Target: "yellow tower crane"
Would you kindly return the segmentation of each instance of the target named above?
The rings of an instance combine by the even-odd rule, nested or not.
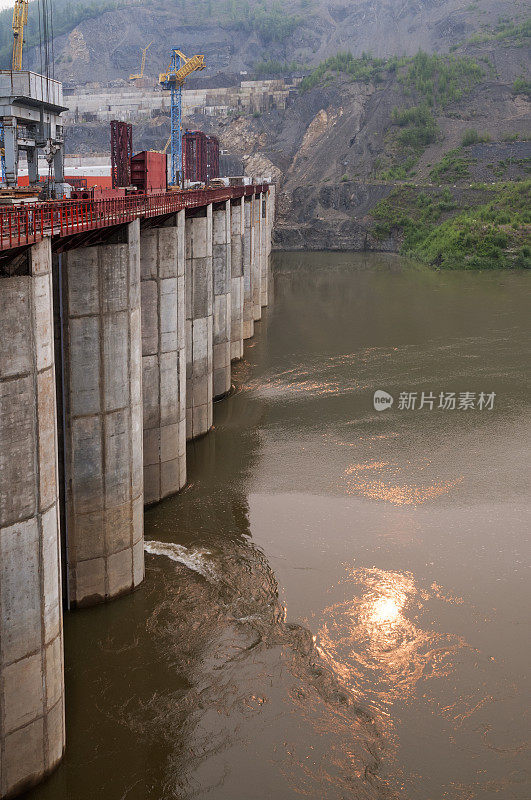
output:
[[[204,59],[204,55],[195,55],[189,58],[182,53],[179,49],[172,50],[172,60],[166,72],[159,75],[159,84],[182,86],[186,78],[195,71],[199,71],[205,69]],[[180,64],[177,69],[178,57]]]
[[[27,22],[28,12],[28,4],[29,0],[15,0],[12,25],[13,31],[12,71],[22,71],[22,58],[23,44],[24,28]]]
[[[171,146],[170,165],[170,185],[174,186],[182,183],[183,177],[182,132],[182,88],[186,78],[193,72],[205,69],[204,55],[195,55],[189,58],[177,48],[173,48],[170,63],[166,72],[159,75],[159,83],[163,89],[171,90],[170,113],[170,142]],[[169,148],[167,143],[165,149]]]
[[[129,76],[129,80],[134,80],[143,78],[144,74],[145,65],[147,52],[152,45],[153,41],[151,41],[146,47],[142,49],[141,69],[139,74],[132,74]]]

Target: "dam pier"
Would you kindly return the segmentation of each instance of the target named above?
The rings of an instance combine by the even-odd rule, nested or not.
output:
[[[63,611],[106,602],[139,588],[144,578],[143,508],[178,492],[186,485],[186,442],[208,433],[212,425],[214,399],[225,397],[231,386],[231,361],[242,359],[244,340],[251,337],[268,299],[269,259],[275,204],[275,186],[258,183],[101,200],[49,201],[0,209],[0,799],[10,798],[38,783],[60,763],[67,739],[63,667]]]

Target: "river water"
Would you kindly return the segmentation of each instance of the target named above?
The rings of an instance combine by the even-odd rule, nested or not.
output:
[[[274,257],[274,298],[234,374],[235,394],[215,406],[215,430],[189,448],[189,485],[183,493],[146,513],[147,578],[141,591],[111,604],[65,616],[68,750],[64,764],[31,798],[52,800],[258,800],[407,798],[413,800],[527,799],[524,682],[529,661],[526,520],[529,413],[525,383],[528,361],[529,275],[521,273],[434,272],[389,256],[329,254],[280,254]],[[440,392],[475,393],[475,408],[438,409]],[[375,412],[372,396],[379,389],[396,398],[391,409]],[[415,409],[400,408],[400,393],[418,393]],[[493,408],[477,408],[480,393],[495,395]],[[418,408],[421,392],[435,395],[434,407]]]

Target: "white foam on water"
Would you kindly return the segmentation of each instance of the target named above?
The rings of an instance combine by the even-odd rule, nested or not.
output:
[[[202,549],[190,549],[175,543],[167,543],[155,541],[145,541],[144,546],[145,552],[151,554],[165,556],[175,562],[179,563],[209,579],[216,578],[216,573],[211,563],[206,557],[211,555],[210,551]]]

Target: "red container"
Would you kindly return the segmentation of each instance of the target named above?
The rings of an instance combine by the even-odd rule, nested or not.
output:
[[[155,194],[167,191],[167,155],[158,152],[146,151],[142,151],[131,157],[131,179],[132,185],[136,186],[138,190],[146,194]]]

